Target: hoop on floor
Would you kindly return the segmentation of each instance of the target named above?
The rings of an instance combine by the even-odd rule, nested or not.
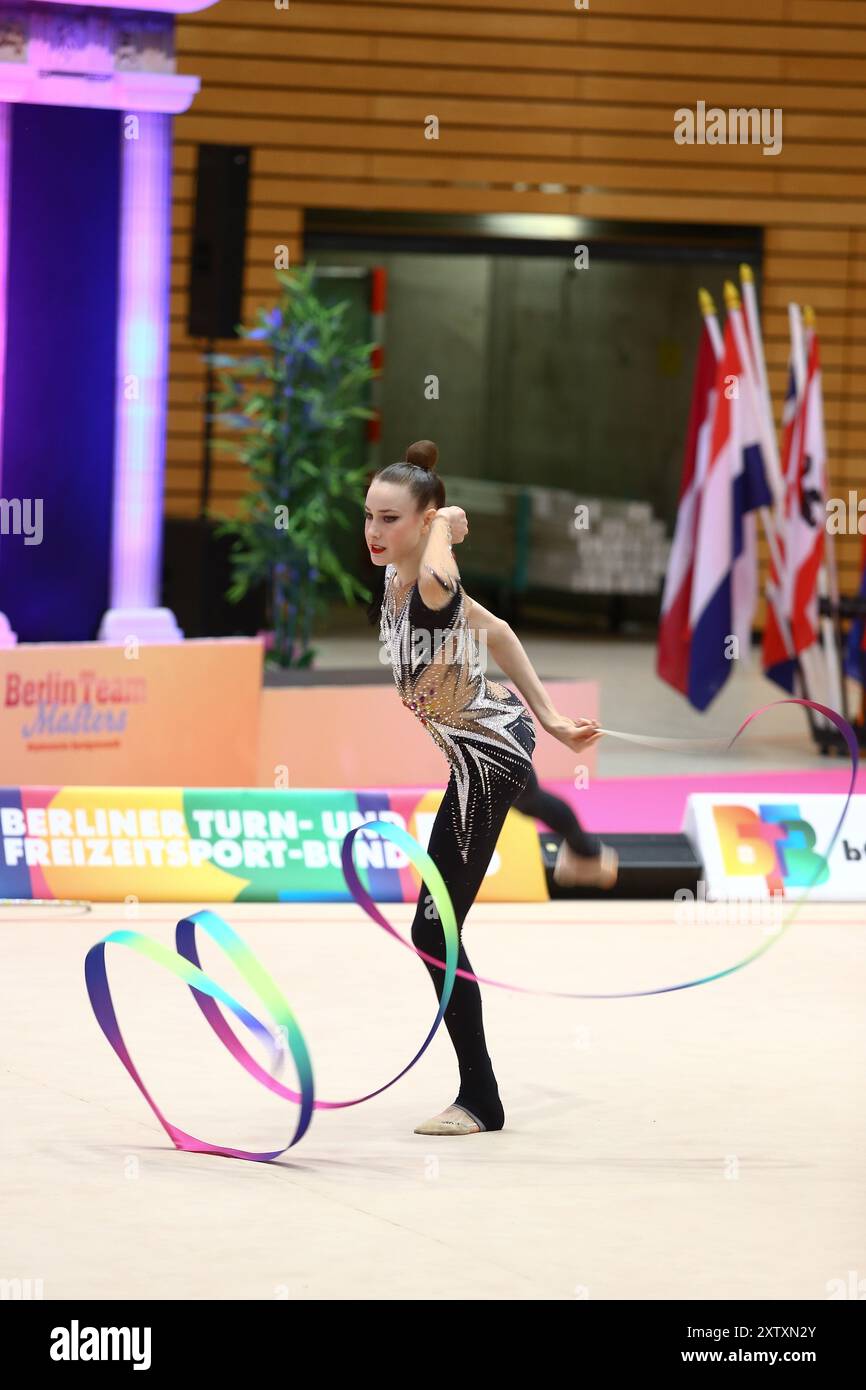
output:
[[[92,903],[88,900],[24,898],[0,898],[0,924],[4,921],[25,920],[36,909],[47,911],[52,915],[85,915],[92,911]],[[22,917],[10,917],[6,915],[9,908],[20,908],[25,910]]]

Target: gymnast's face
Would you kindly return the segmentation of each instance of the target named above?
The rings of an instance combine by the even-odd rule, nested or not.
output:
[[[417,509],[412,493],[406,486],[394,483],[374,481],[368,490],[365,506],[365,537],[372,562],[377,565],[397,564],[417,558],[428,533],[430,521],[435,514],[435,507],[430,507],[426,511]]]

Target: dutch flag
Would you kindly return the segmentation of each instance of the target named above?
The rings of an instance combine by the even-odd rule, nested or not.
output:
[[[728,312],[722,356],[718,364],[715,391],[716,400],[705,483],[699,494],[694,566],[689,607],[690,641],[687,696],[693,707],[704,711],[725,684],[737,656],[748,653],[752,621],[757,601],[757,567],[754,511],[772,503],[772,494],[767,481],[756,411],[757,393],[749,362],[742,360],[734,331],[733,312]]]
[[[699,345],[692,395],[675,529],[666,574],[661,607],[656,664],[657,674],[684,695],[688,695],[691,634],[689,619],[699,500],[709,461],[712,425],[715,411],[716,359],[709,330],[705,318]]]

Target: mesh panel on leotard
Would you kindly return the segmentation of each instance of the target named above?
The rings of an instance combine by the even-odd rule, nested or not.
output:
[[[395,566],[387,565],[380,626],[380,637],[388,652],[396,684],[404,705],[421,721],[446,756],[454,775],[457,792],[454,828],[462,859],[467,862],[476,817],[489,815],[489,805],[496,800],[501,782],[510,783],[513,792],[525,786],[535,743],[534,725],[524,703],[508,688],[485,677],[475,639],[466,619],[462,584],[455,580],[456,589],[443,609],[431,609],[423,602],[416,582],[398,605],[395,592]]]

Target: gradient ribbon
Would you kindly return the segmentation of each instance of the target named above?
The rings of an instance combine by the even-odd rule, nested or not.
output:
[[[294,1014],[275,982],[240,936],[218,915],[209,910],[197,911],[176,924],[176,952],[139,933],[126,930],[114,931],[90,949],[85,960],[85,978],[92,1007],[101,1029],[177,1149],[256,1161],[272,1161],[301,1140],[316,1109],[337,1109],[359,1104],[389,1089],[421,1059],[440,1025],[452,993],[456,975],[513,992],[550,997],[580,999],[632,998],[690,988],[730,975],[765,953],[787,930],[811,890],[840,834],[855,789],[859,755],[856,733],[842,716],[823,704],[797,697],[767,703],[747,716],[731,739],[696,740],[660,739],[605,730],[605,734],[656,747],[730,749],[753,719],[776,705],[788,703],[810,707],[824,715],[842,733],[851,756],[851,780],[841,815],[825,855],[819,856],[815,874],[779,930],[764,944],[726,969],[683,982],[643,990],[608,993],[586,993],[532,988],[491,979],[458,969],[459,934],[452,903],[441,874],[427,852],[407,832],[389,822],[373,820],[347,833],[342,844],[342,867],[350,893],[369,918],[416,955],[445,970],[445,977],[438,1012],[425,1040],[412,1059],[389,1082],[362,1096],[344,1100],[315,1099],[311,1057]],[[216,1036],[249,1074],[276,1094],[300,1105],[294,1136],[284,1148],[262,1152],[234,1148],[195,1138],[168,1121],[147,1089],[123,1041],[108,984],[104,949],[110,944],[127,946],[157,963],[185,982]],[[404,938],[390,924],[362,885],[354,864],[352,846],[357,833],[373,831],[401,847],[429,889],[443,927],[446,961],[427,955]],[[195,935],[199,925],[226,954],[266,1008],[274,1026],[271,1030],[201,969]],[[267,1071],[244,1047],[219,1009],[220,1002],[268,1049],[272,1071]],[[288,1045],[297,1071],[300,1092],[276,1080]]]
[[[223,919],[210,910],[200,910],[181,920],[176,927],[177,953],[141,933],[123,929],[111,933],[89,950],[85,959],[85,979],[90,1001],[100,1028],[177,1149],[255,1161],[272,1161],[300,1141],[310,1124],[314,1109],[337,1109],[362,1103],[392,1086],[415,1065],[431,1043],[446,1010],[453,989],[459,945],[456,917],[444,880],[430,856],[407,832],[386,822],[374,822],[400,845],[429,886],[444,929],[446,950],[445,981],[437,1015],[420,1049],[393,1079],[367,1094],[344,1100],[315,1099],[311,1059],[296,1017],[276,984],[241,937]],[[274,1151],[254,1151],[226,1146],[191,1136],[168,1120],[144,1084],[122,1037],[108,982],[105,954],[107,945],[124,945],[157,963],[188,984],[195,1000],[219,1040],[249,1074],[271,1091],[301,1106],[295,1132],[288,1145]],[[271,1029],[201,969],[195,936],[198,925],[218,944],[263,1003],[276,1028]],[[218,1000],[268,1049],[273,1070],[269,1073],[244,1047],[221,1014]],[[293,1090],[277,1080],[288,1043],[297,1071],[300,1091]],[[343,864],[351,863],[351,845],[358,831],[369,829],[369,823],[350,832],[343,842]],[[399,940],[403,941],[374,906],[374,919]]]

